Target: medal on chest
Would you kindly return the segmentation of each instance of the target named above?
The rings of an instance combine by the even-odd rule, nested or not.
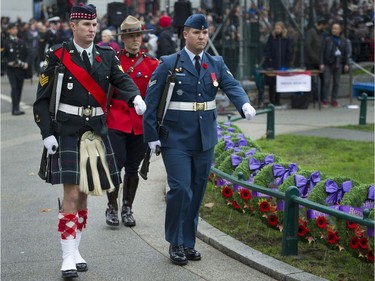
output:
[[[217,80],[216,73],[212,72],[214,73],[210,73],[211,80],[214,87],[218,87],[219,84]]]

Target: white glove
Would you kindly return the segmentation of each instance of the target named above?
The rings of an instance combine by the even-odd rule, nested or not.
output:
[[[137,95],[134,99],[133,101],[136,113],[139,115],[143,115],[143,114],[146,110],[146,105],[141,96],[139,95]]]
[[[255,117],[256,113],[256,111],[249,103],[245,103],[242,107],[242,110],[247,120],[251,120]]]
[[[160,140],[156,140],[158,141],[148,142],[149,149],[150,148],[152,153],[155,153],[156,149],[157,146],[161,147],[161,143]]]
[[[47,154],[50,155],[55,154],[57,150],[58,146],[58,143],[54,135],[51,135],[43,140],[44,145],[47,150]]]

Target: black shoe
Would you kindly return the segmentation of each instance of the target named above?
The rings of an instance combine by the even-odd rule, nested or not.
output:
[[[132,214],[133,213],[130,206],[125,206],[125,204],[122,208],[122,210],[121,214],[122,220],[125,226],[130,227],[132,227],[136,225],[136,222]]]
[[[184,252],[183,246],[175,246],[171,244],[169,248],[169,252],[170,258],[173,263],[177,265],[186,265],[188,262],[188,260]]]
[[[184,248],[184,252],[187,259],[189,260],[196,261],[201,260],[201,254],[199,252],[192,248],[186,248],[188,247]]]
[[[62,272],[62,278],[74,278],[78,277],[78,275],[77,270],[73,269],[69,270],[60,271]]]
[[[14,110],[13,112],[12,110],[12,115],[16,115],[15,116],[26,114],[24,113],[26,112],[18,110]]]
[[[108,204],[108,208],[107,208],[105,213],[106,217],[106,221],[107,225],[114,226],[119,226],[118,212],[112,204]]]
[[[88,268],[87,263],[77,263],[76,266],[78,272],[83,272],[88,271]]]

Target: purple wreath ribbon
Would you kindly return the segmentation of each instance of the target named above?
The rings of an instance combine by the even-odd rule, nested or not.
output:
[[[370,237],[374,237],[374,228],[368,227],[367,232],[368,236]]]
[[[246,158],[255,154],[256,150],[256,148],[252,148],[246,152],[245,151],[245,156],[244,154],[245,158]]]
[[[234,147],[233,151],[236,153],[243,151],[242,150],[242,149],[238,147]]]
[[[223,136],[224,141],[231,140],[232,136],[230,135],[224,135],[224,138]]]
[[[229,140],[225,140],[225,149],[224,149],[225,151],[230,149],[234,147],[235,146],[233,141],[228,139]]]
[[[237,146],[240,147],[247,146],[248,144],[247,140],[244,138],[243,138],[239,139],[239,141],[237,142]]]
[[[264,161],[260,161],[254,158],[249,158],[249,169],[252,170],[259,170],[263,168],[265,166],[274,162],[274,157],[272,154],[267,156],[264,159]]]
[[[250,179],[254,182],[254,178],[261,169],[265,166],[274,162],[274,157],[271,153],[271,155],[266,156],[262,162],[254,158],[249,158],[249,169],[253,171],[255,171],[250,175]]]
[[[299,190],[299,196],[303,198],[306,198],[307,196],[316,185],[317,184],[320,182],[320,173],[321,172],[317,171],[312,173],[311,174],[308,179],[301,175],[295,174],[295,184],[296,186]]]
[[[326,203],[329,204],[336,204],[341,202],[341,200],[346,192],[349,192],[352,187],[352,181],[347,181],[343,182],[341,186],[338,186],[336,182],[328,179],[326,182],[325,186],[325,190],[328,195],[327,194]]]
[[[235,128],[229,127],[227,128],[227,132],[232,133],[236,132],[235,131]]]
[[[218,178],[216,181],[216,184],[218,187],[226,185],[226,180],[222,178]]]
[[[276,182],[277,187],[278,186],[282,184],[286,178],[287,178],[291,175],[297,172],[298,169],[297,164],[293,163],[292,163],[286,168],[279,164],[274,164],[273,167],[273,174],[275,178],[278,178]]]
[[[236,167],[242,162],[243,158],[241,156],[234,154],[232,154],[230,155],[231,159],[232,167]]]
[[[374,185],[370,185],[368,191],[367,200],[371,200],[374,201]]]
[[[224,122],[223,125],[228,127],[229,125],[230,127],[231,123],[230,121],[226,121],[228,122]]]

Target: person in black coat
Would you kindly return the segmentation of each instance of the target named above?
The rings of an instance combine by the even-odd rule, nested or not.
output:
[[[321,62],[320,68],[324,75],[324,79],[323,96],[322,107],[325,108],[329,106],[329,97],[328,97],[331,80],[333,80],[333,82],[330,102],[333,107],[339,106],[337,99],[339,87],[340,86],[341,74],[343,71],[348,73],[351,56],[350,45],[347,39],[341,34],[342,28],[339,22],[333,22],[331,26],[331,34],[325,38],[321,52],[320,60]]]
[[[305,35],[305,45],[304,43],[305,50],[305,54],[304,56],[306,69],[311,70],[320,70],[320,54],[324,40],[325,36],[324,34],[327,27],[327,20],[324,18],[318,18],[313,28],[308,29]],[[313,86],[315,90],[314,93],[315,97],[319,97],[322,93],[322,88],[323,74],[321,73],[314,81]]]
[[[39,80],[36,100],[33,105],[34,113],[34,120],[39,127],[50,164],[47,168],[46,182],[56,185],[63,184],[64,196],[60,208],[58,230],[61,235],[61,244],[63,255],[63,260],[61,268],[62,278],[73,278],[78,276],[77,271],[87,271],[88,267],[86,262],[79,253],[79,246],[83,230],[86,226],[88,214],[87,205],[88,193],[96,195],[104,194],[103,190],[110,190],[121,183],[120,172],[116,165],[111,143],[108,136],[105,112],[109,85],[113,84],[118,90],[118,98],[128,103],[129,107],[134,107],[137,114],[142,115],[146,108],[137,87],[131,78],[125,74],[115,53],[110,47],[102,47],[93,44],[97,26],[96,6],[90,5],[72,7],[70,17],[70,26],[73,32],[73,40],[65,44],[56,45],[50,48],[46,55],[45,62]],[[54,75],[56,66],[60,65],[61,59],[64,67],[61,72],[64,77],[58,78]],[[55,94],[61,90],[61,96],[59,100]],[[57,78],[58,83],[53,87]]]
[[[11,87],[12,111],[12,115],[19,116],[17,115],[22,115],[26,112],[20,110],[20,104],[22,92],[24,81],[28,67],[29,53],[27,45],[25,41],[17,37],[18,29],[17,25],[14,23],[10,23],[7,28],[8,34],[9,36],[2,43],[2,59],[6,67],[6,73],[9,79]]]
[[[288,36],[287,31],[283,22],[280,21],[275,23],[274,28],[267,41],[264,50],[264,55],[265,59],[264,66],[267,69],[280,70],[284,70],[290,67],[290,63],[292,58],[293,43],[292,39]],[[276,77],[266,77],[266,83],[269,87],[269,94],[270,102],[276,106],[280,105],[280,97],[279,93],[276,93]]]
[[[159,21],[159,25],[161,29],[159,34],[158,35],[157,59],[164,55],[168,55],[173,53],[175,52],[177,47],[176,43],[173,39],[173,32],[171,26],[171,19],[168,15],[164,15],[160,17]]]

